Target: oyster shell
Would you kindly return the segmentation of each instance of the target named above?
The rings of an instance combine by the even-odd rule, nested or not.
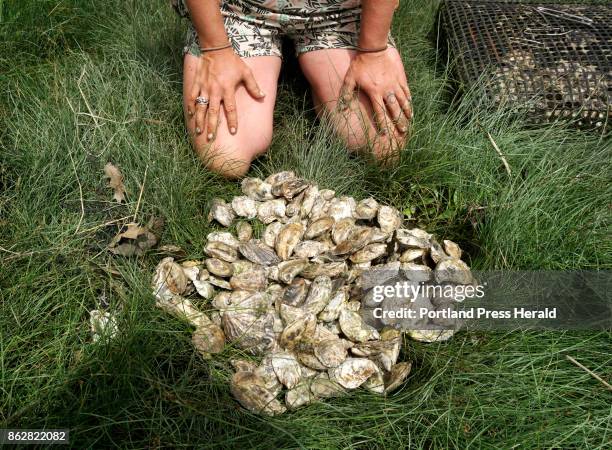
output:
[[[411,370],[412,364],[411,362],[401,362],[393,366],[389,372],[384,375],[384,385],[385,383],[384,393],[387,394],[397,389],[405,380],[409,374]]]
[[[156,306],[165,312],[179,319],[187,322],[197,328],[207,326],[212,324],[209,318],[195,307],[190,300],[174,295],[171,297],[157,300]]]
[[[256,217],[258,209],[255,201],[247,196],[240,196],[234,198],[231,203],[232,208],[237,216],[244,217],[248,219],[252,219]]]
[[[289,352],[283,351],[271,354],[271,360],[272,366],[278,379],[283,385],[289,389],[294,388],[299,382],[302,376],[301,367],[294,355]]]
[[[255,368],[254,373],[259,376],[264,380],[265,387],[276,396],[282,389],[282,385],[277,376],[276,375],[272,362],[272,353],[262,358],[260,365]]]
[[[377,220],[381,230],[384,233],[391,233],[401,227],[402,223],[402,216],[400,212],[395,208],[388,206],[384,205],[379,207],[377,214]]]
[[[207,243],[204,249],[205,253],[212,257],[228,262],[232,262],[237,261],[238,255],[235,249],[226,244],[219,242],[212,241]]]
[[[379,371],[379,370],[375,363],[365,358],[347,358],[341,365],[334,369],[330,369],[329,374],[330,380],[337,382],[338,384],[347,389],[356,389],[367,381],[371,376]]]
[[[186,291],[189,281],[182,268],[179,264],[175,263],[173,257],[169,257],[162,259],[158,265],[153,280],[154,295],[158,298],[171,296],[172,294],[176,294],[180,295]]]
[[[205,281],[197,280],[195,280],[192,282],[196,290],[200,296],[206,299],[211,299],[214,294],[214,288],[209,282]]]
[[[320,197],[325,200],[328,201],[335,197],[335,191],[330,189],[323,189],[319,191],[319,193]]]
[[[212,285],[220,288],[228,290],[232,288],[229,282],[223,279],[217,277],[211,276],[210,275],[207,281],[207,282]]]
[[[473,283],[473,278],[470,270],[466,263],[458,259],[449,258],[440,262],[436,267],[434,271],[435,278],[438,283],[442,283],[446,282],[460,284],[469,284]]]
[[[324,322],[332,322],[338,319],[339,316],[342,309],[345,307],[348,296],[347,290],[343,288],[336,291],[333,295],[330,300],[324,308],[318,315],[318,319]]]
[[[210,258],[204,261],[208,271],[214,275],[221,277],[228,277],[232,275],[234,270],[232,264],[217,258]]]
[[[330,205],[329,201],[325,200],[321,195],[315,199],[313,206],[310,213],[310,218],[311,222],[319,219],[326,216],[329,209],[329,205]]]
[[[222,326],[228,340],[231,341],[239,347],[253,354],[261,354],[266,352],[275,348],[274,316],[268,313],[258,316],[255,310],[238,306],[236,309],[230,309],[226,310],[222,317]]]
[[[320,398],[328,398],[340,396],[346,394],[346,391],[341,385],[334,381],[330,380],[329,375],[324,372],[319,374],[311,381],[310,388],[311,392],[315,397]]]
[[[314,354],[323,366],[327,368],[333,368],[337,367],[344,362],[347,357],[347,351],[345,346],[341,339],[339,339],[335,334],[333,338],[324,339],[316,343],[313,347]]]
[[[240,243],[234,235],[229,232],[212,232],[207,235],[207,240],[210,244],[210,242],[219,242],[228,246],[234,249],[237,249]]]
[[[242,242],[246,242],[250,240],[252,238],[253,232],[252,226],[247,222],[241,222],[237,224],[236,229],[237,236],[239,241]]]
[[[275,305],[279,304],[282,298],[284,291],[284,287],[281,285],[276,283],[272,283],[267,286],[266,293],[269,298],[269,305]]]
[[[270,200],[274,198],[271,191],[272,189],[272,185],[258,178],[244,178],[241,183],[241,188],[243,193],[250,198],[254,200],[259,201]]]
[[[257,265],[251,262],[252,261],[244,260],[238,260],[232,263],[233,273],[238,274],[239,274],[246,271],[253,270],[251,269]]]
[[[354,342],[363,342],[379,338],[379,334],[375,329],[364,323],[362,317],[356,312],[348,309],[344,309],[340,312],[339,319],[339,323],[342,333],[349,339]]]
[[[282,303],[292,306],[301,306],[306,298],[308,294],[309,288],[309,284],[303,278],[297,278],[291,281],[291,282],[284,290],[282,298]]]
[[[282,182],[285,181],[296,178],[295,172],[291,171],[284,171],[273,174],[267,177],[264,181],[265,182],[271,185],[277,184]]]
[[[303,309],[309,313],[315,315],[321,312],[329,302],[332,291],[332,282],[331,277],[324,275],[315,278],[310,286],[309,291],[303,306]]]
[[[257,212],[257,218],[266,225],[276,220],[280,220],[285,218],[286,208],[286,203],[284,199],[275,199],[271,200],[265,201],[259,204]]]
[[[315,185],[311,185],[303,192],[304,196],[300,208],[300,218],[307,218],[310,214],[316,200],[319,196],[319,188]]]
[[[291,217],[297,216],[299,217],[302,201],[304,196],[304,192],[302,192],[291,200],[287,205],[286,208],[286,216]]]
[[[306,314],[304,310],[298,307],[292,306],[288,304],[282,303],[280,306],[280,316],[285,324],[290,324],[301,318]]]
[[[296,351],[296,356],[301,364],[307,367],[317,371],[323,371],[327,369],[314,354],[312,351],[312,347],[308,345],[302,345],[303,348],[298,348]]]
[[[439,243],[433,239],[432,239],[431,243],[431,247],[429,250],[430,257],[434,263],[438,263],[445,259],[448,259],[449,257]]]
[[[335,222],[332,228],[331,236],[334,243],[339,244],[347,240],[352,233],[355,227],[355,221],[352,217],[348,217]]]
[[[249,411],[273,416],[285,412],[286,408],[275,398],[275,394],[265,387],[265,382],[262,377],[252,372],[240,371],[233,374],[230,384],[230,390],[232,394],[241,405]]]
[[[299,258],[312,258],[320,255],[330,250],[330,246],[326,243],[313,240],[306,240],[300,242],[295,246],[294,251],[294,255]]]
[[[273,249],[267,246],[261,241],[257,239],[251,239],[250,241],[240,244],[239,248],[240,254],[253,263],[266,266],[278,264],[280,261]]]
[[[181,263],[181,267],[182,267],[186,277],[191,281],[198,280],[201,268],[201,261],[185,261]]]
[[[413,262],[425,256],[425,250],[423,249],[406,249],[401,255],[399,259],[400,262],[404,263]]]
[[[222,317],[221,312],[217,311],[211,311],[210,314],[210,318],[212,322],[216,325],[220,327],[222,326]]]
[[[89,312],[90,316],[90,328],[93,342],[97,342],[104,337],[111,339],[117,335],[119,331],[116,319],[109,311],[92,310]]]
[[[334,224],[334,220],[330,217],[321,217],[310,224],[306,230],[304,234],[304,239],[313,239],[331,230]]]
[[[432,235],[418,228],[412,229],[401,229],[397,230],[395,238],[400,245],[404,247],[410,247],[415,248],[428,249],[431,247],[431,243]]]
[[[231,206],[227,204],[224,200],[218,198],[214,198],[212,202],[208,217],[209,221],[215,220],[222,225],[228,228],[232,223],[235,217],[235,214]]]
[[[235,309],[239,304],[241,309],[251,308],[252,309],[263,309],[266,307],[265,298],[260,295],[255,296],[252,292],[239,290],[231,291],[230,296],[229,305],[235,305]]]
[[[295,247],[301,239],[304,234],[304,226],[300,223],[287,223],[280,231],[277,237],[275,247],[277,255],[283,260],[287,260],[291,255]]]
[[[327,276],[331,278],[337,277],[345,273],[347,269],[346,261],[336,261],[338,262],[322,263],[312,263],[305,269],[301,272],[301,276],[307,279],[313,279],[319,276]]]
[[[330,201],[328,213],[335,221],[339,221],[345,218],[349,218],[353,217],[356,208],[356,204],[355,200],[351,197],[341,197],[339,198],[332,198]]]
[[[303,191],[309,186],[308,182],[302,179],[298,178],[294,178],[292,179],[288,179],[284,181],[278,182],[272,185],[272,194],[276,196],[280,196],[284,197],[289,200],[292,199]]]
[[[238,273],[234,273],[229,282],[232,289],[251,291],[256,292],[265,290],[268,284],[266,271],[262,266],[254,265],[249,269]]]
[[[339,242],[337,246],[331,251],[335,255],[342,255],[356,252],[370,243],[374,231],[368,227],[353,227],[350,231],[349,236]]]
[[[249,360],[241,359],[232,359],[231,358],[230,363],[236,372],[244,371],[247,372],[253,372],[256,370],[257,366],[255,363]]]
[[[309,263],[307,258],[302,258],[298,259],[295,259],[284,261],[278,264],[278,279],[286,284],[290,284],[296,276],[300,274],[308,265]]]
[[[275,221],[267,226],[264,231],[262,235],[262,240],[268,247],[274,248],[275,246],[277,237],[281,230],[283,226],[281,222]]]
[[[378,203],[375,199],[371,198],[364,199],[358,202],[355,211],[355,218],[365,220],[370,220],[374,219],[377,215],[379,207]]]
[[[373,393],[381,394],[384,393],[385,385],[382,372],[377,365],[377,370],[363,383],[362,387]]]
[[[406,330],[406,333],[413,339],[417,341],[429,343],[436,342],[443,342],[449,339],[453,336],[454,332],[453,330]]]
[[[401,263],[400,270],[404,278],[409,281],[416,282],[425,282],[431,280],[433,277],[433,272],[428,266],[419,264],[409,263]]]
[[[315,398],[312,394],[310,390],[310,383],[304,381],[291,390],[287,391],[285,398],[285,402],[289,410],[294,410],[298,408],[309,404],[315,400]]]
[[[230,307],[231,303],[231,295],[233,294],[227,291],[223,291],[214,296],[212,302],[212,306],[218,310],[222,313]]]
[[[452,258],[456,259],[460,259],[462,255],[462,251],[458,244],[450,240],[444,240],[443,243],[445,252]]]
[[[388,371],[396,362],[399,355],[401,342],[401,336],[400,331],[393,328],[385,328],[380,334],[380,340],[376,341],[369,341],[355,344],[351,349],[351,353],[356,356],[367,357],[372,360],[380,362],[383,368]]]
[[[358,264],[368,262],[380,257],[386,253],[387,245],[383,243],[376,243],[374,244],[369,244],[362,249],[354,253],[350,256],[350,260],[354,263]]]
[[[391,233],[387,233],[383,232],[380,228],[376,227],[371,227],[372,232],[369,243],[380,243],[387,242],[389,241],[391,237]]]
[[[287,326],[283,331],[280,337],[280,343],[283,348],[292,349],[296,347],[302,338],[313,335],[316,327],[316,317],[312,314],[307,314]]]
[[[209,324],[198,327],[196,329],[192,335],[192,342],[197,351],[205,357],[213,353],[219,353],[223,351],[225,343],[225,336],[221,328],[216,324],[211,321]]]

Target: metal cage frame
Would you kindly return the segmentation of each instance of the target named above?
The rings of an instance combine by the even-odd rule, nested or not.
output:
[[[568,118],[581,126],[601,128],[612,122],[612,2],[555,2],[472,0],[445,0],[442,5],[441,22],[447,38],[449,51],[460,81],[468,87],[484,81],[485,93],[494,104],[511,104],[524,106],[533,122],[551,121]]]

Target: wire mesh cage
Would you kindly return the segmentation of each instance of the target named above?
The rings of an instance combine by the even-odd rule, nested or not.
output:
[[[572,118],[580,126],[609,128],[612,112],[612,2],[585,3],[585,1],[568,3],[553,3],[521,1],[446,0],[442,7],[441,20],[460,81],[468,86],[482,82],[488,97],[496,104],[515,104],[524,106],[530,119],[535,122]]]

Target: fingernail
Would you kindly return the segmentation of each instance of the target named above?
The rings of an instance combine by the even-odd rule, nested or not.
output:
[[[237,133],[236,132],[236,128],[235,127],[231,127],[230,129],[230,133],[233,134]]]
[[[198,127],[196,127],[195,132],[196,130],[196,134],[201,134],[201,129]]]
[[[213,133],[209,133],[207,137],[209,139],[207,140],[212,140],[213,138]]]
[[[259,91],[259,95],[260,97],[264,97],[265,95],[266,94],[262,91]]]
[[[407,128],[405,126],[401,126],[403,127],[400,127],[401,132],[403,133],[407,132]]]

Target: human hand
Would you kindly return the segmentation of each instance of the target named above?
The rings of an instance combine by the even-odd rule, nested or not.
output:
[[[230,48],[203,53],[199,60],[194,81],[189,98],[188,114],[193,117],[195,114],[195,131],[198,136],[206,131],[207,142],[214,140],[219,122],[220,109],[222,104],[226,114],[228,129],[231,134],[236,134],[238,125],[235,96],[235,91],[242,82],[251,96],[256,99],[262,99],[265,95],[258,86],[251,70],[238,55]]]
[[[387,51],[372,53],[359,53],[354,57],[346,74],[341,92],[341,107],[346,109],[353,99],[354,92],[357,88],[368,96],[372,104],[376,123],[381,134],[386,134],[388,127],[387,116],[391,119],[400,134],[405,134],[408,130],[408,126],[413,117],[411,93],[409,89],[405,72],[403,66]]]

